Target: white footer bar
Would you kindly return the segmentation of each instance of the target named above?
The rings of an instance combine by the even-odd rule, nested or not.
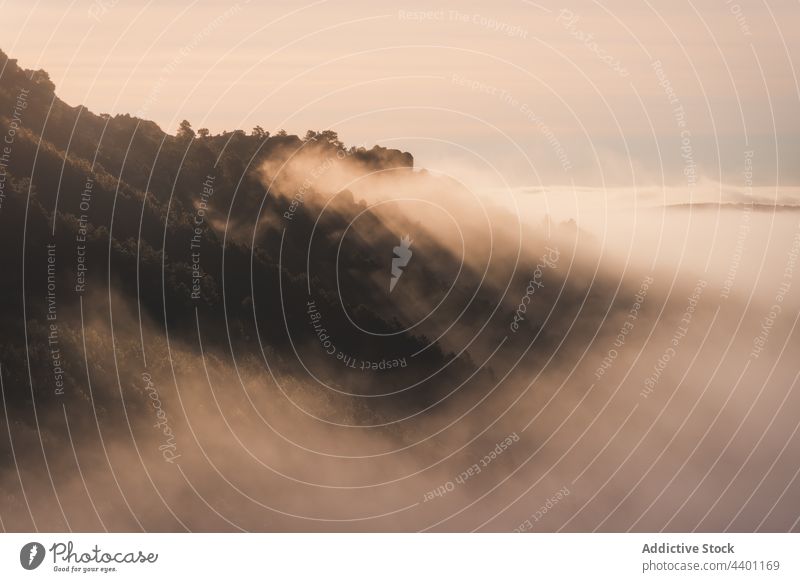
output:
[[[0,534],[0,580],[185,580],[276,580],[375,581],[564,580],[655,580],[720,581],[733,580],[776,581],[800,581],[800,536],[796,534],[15,534]]]

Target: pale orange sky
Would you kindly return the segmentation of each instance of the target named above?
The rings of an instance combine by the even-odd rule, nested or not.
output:
[[[14,0],[2,2],[2,49],[26,67],[49,70],[59,95],[70,104],[86,104],[93,112],[128,113],[151,119],[172,133],[182,118],[215,131],[260,125],[273,132],[281,128],[300,135],[307,129],[333,128],[347,144],[380,143],[413,151],[420,165],[493,174],[513,185],[685,183],[686,158],[681,158],[681,132],[687,129],[693,161],[703,181],[740,183],[745,150],[753,149],[756,184],[800,185],[798,149],[800,142],[800,98],[794,65],[800,52],[795,27],[800,19],[800,3],[785,1],[758,4],[715,1],[664,3],[597,2],[539,3],[511,0],[492,2],[318,2],[175,1],[78,0],[74,2]],[[685,127],[679,126],[675,107],[683,107]]]

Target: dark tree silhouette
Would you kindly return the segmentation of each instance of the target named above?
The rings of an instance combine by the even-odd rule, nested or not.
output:
[[[260,139],[265,139],[269,137],[269,132],[264,130],[260,125],[256,125],[252,130],[251,135]]]
[[[194,130],[193,130],[189,121],[184,119],[180,122],[179,127],[177,134],[179,138],[189,139],[194,138],[195,134]]]

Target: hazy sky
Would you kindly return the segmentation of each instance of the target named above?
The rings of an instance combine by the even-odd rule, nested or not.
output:
[[[742,2],[707,0],[696,2],[529,2],[518,0],[438,2],[270,1],[133,2],[128,0],[62,1],[2,0],[2,49],[25,67],[49,70],[60,96],[72,105],[84,104],[97,113],[129,113],[152,119],[172,133],[182,118],[214,132],[260,125],[273,132],[282,127],[292,133],[332,127],[347,144],[379,143],[412,151],[420,165],[493,177],[487,181],[516,186],[569,184],[596,185],[668,184],[690,188],[709,183],[742,184],[747,150],[751,150],[755,185],[800,185],[800,93],[794,65],[799,53],[796,29],[800,8],[798,1]]]

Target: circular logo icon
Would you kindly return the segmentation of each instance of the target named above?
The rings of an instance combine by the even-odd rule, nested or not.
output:
[[[23,568],[27,570],[32,570],[41,565],[45,557],[45,549],[43,545],[37,542],[29,542],[23,546],[20,552],[20,562]]]

